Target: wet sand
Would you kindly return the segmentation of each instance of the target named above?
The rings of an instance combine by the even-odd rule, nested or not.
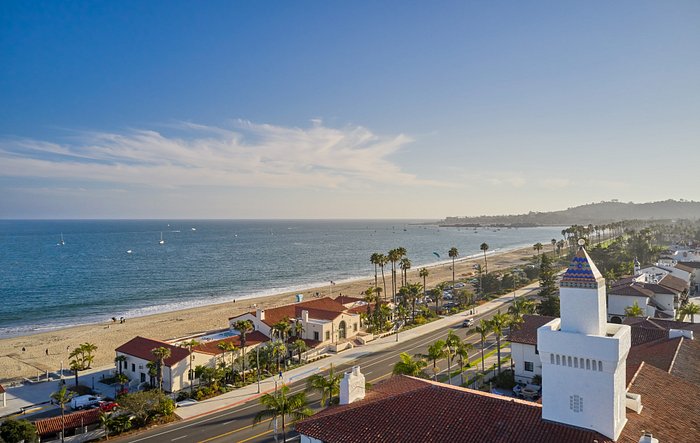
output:
[[[78,326],[32,335],[9,338],[0,340],[0,382],[5,383],[10,380],[26,377],[36,377],[37,372],[58,371],[63,360],[64,368],[68,366],[68,356],[71,350],[82,343],[89,342],[97,345],[93,367],[102,367],[113,364],[115,348],[138,335],[155,339],[166,340],[229,327],[228,318],[255,309],[254,304],[263,309],[294,303],[299,290],[275,295],[205,306],[129,319],[125,323],[113,322]],[[535,254],[531,247],[517,250],[487,255],[489,271],[525,264]],[[356,281],[335,284],[332,288],[332,296],[344,295],[359,297],[369,287],[374,285],[374,275]],[[430,273],[426,280],[428,289],[439,283],[452,280],[452,263],[428,267]],[[473,263],[483,263],[483,257],[470,259],[457,259],[454,273],[457,279],[473,276]],[[327,286],[303,291],[305,301],[318,292],[322,296],[328,296],[331,288]],[[409,281],[423,283],[418,274],[418,268],[410,270],[408,274]],[[391,287],[391,272],[389,264],[385,269],[387,288]],[[379,274],[379,285],[383,284]],[[401,276],[397,270],[397,280]]]

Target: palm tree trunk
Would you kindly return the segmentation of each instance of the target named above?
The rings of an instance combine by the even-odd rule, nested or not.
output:
[[[502,373],[501,372],[501,355],[500,340],[500,336],[497,335],[496,337],[497,343],[497,349],[498,363],[497,361],[498,367],[498,374]]]
[[[485,342],[483,338],[482,337],[481,343],[481,347],[482,373],[485,371],[484,354],[484,348]]]

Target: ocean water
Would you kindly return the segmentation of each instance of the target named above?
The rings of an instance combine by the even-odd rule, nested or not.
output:
[[[114,316],[127,318],[178,309],[325,285],[329,282],[369,277],[374,272],[369,260],[371,254],[401,246],[407,249],[413,268],[448,260],[447,251],[453,246],[458,248],[462,257],[480,253],[479,245],[486,241],[493,252],[560,238],[561,227],[490,229],[443,228],[412,224],[418,221],[324,221],[294,220],[162,221],[158,220],[108,221],[0,221],[0,337],[29,334],[65,326],[105,321]],[[161,231],[166,244],[159,244]],[[59,245],[62,233],[65,244]]]

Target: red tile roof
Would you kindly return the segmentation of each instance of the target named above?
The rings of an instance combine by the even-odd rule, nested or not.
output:
[[[677,277],[676,277],[669,274],[659,281],[659,285],[680,293],[688,289],[689,287],[689,282]]]
[[[636,373],[629,387],[629,393],[641,394],[642,409],[640,414],[628,410],[626,415],[628,420],[617,442],[637,443],[643,431],[651,434],[661,442],[697,442],[700,435],[700,397],[698,393],[699,386],[667,373],[648,364],[642,364]]]
[[[698,370],[698,364],[700,361],[700,339],[696,336],[693,340],[683,339],[680,345],[671,369],[671,374],[673,375],[700,386],[700,370]]]
[[[675,266],[675,268],[686,272],[693,273],[695,269],[692,267],[681,263],[677,263]]]
[[[682,340],[681,336],[673,339],[664,339],[631,347],[627,358],[627,380],[629,381],[635,371],[643,362],[667,372],[671,369],[674,359],[677,353]]]
[[[223,339],[199,343],[201,344],[193,348],[193,351],[214,355],[218,355],[227,352],[219,348],[219,345],[225,343],[231,343],[240,349],[241,344],[240,335],[229,337]],[[246,334],[246,348],[252,345],[258,344],[269,340],[269,338],[264,334],[258,331],[254,331]]]
[[[0,393],[4,393],[5,391],[4,387],[1,385],[0,386]]]
[[[610,295],[634,296],[639,297],[653,297],[655,292],[645,287],[642,283],[634,282],[629,284],[623,284],[612,287],[607,293]]]
[[[557,317],[532,315],[523,315],[523,323],[514,328],[509,337],[511,342],[534,345],[537,345],[537,329],[547,323],[555,319]]]
[[[655,328],[662,329],[667,331],[671,329],[689,330],[700,334],[700,323],[696,324],[656,318],[632,317],[628,317],[623,320],[623,324],[627,324],[634,327]]]
[[[676,267],[679,265],[695,270],[696,269],[700,269],[700,262],[698,261],[679,261]]]
[[[83,426],[86,426],[98,422],[101,411],[98,407],[97,409],[93,409],[67,414],[65,416],[65,429],[69,430]],[[61,432],[63,428],[63,424],[61,416],[60,416],[37,420],[34,424],[36,425],[37,432],[40,436],[44,436],[54,434]]]
[[[331,319],[335,318],[346,309],[341,303],[329,297],[325,297],[318,299],[314,299],[302,302],[264,310],[265,316],[264,323],[270,326],[286,318],[300,318],[302,310],[308,310],[310,314],[310,318]],[[321,313],[317,312],[317,315],[321,315],[324,317],[315,317],[311,315],[312,310],[317,311],[324,311]],[[256,310],[249,313],[254,316],[256,315]],[[335,313],[334,317],[330,317],[331,313]],[[240,316],[228,318],[232,320]]]
[[[611,441],[596,432],[541,420],[541,405],[523,400],[511,399],[483,392],[402,376],[396,376],[373,387],[379,394],[371,395],[361,401],[348,405],[329,408],[297,424],[295,429],[300,433],[328,443],[403,442],[456,442],[460,441],[507,442],[584,442],[591,443],[596,440],[600,443]]]
[[[150,361],[154,361],[152,350],[159,347],[164,347],[170,349],[172,355],[164,360],[165,366],[169,367],[185,359],[189,356],[189,350],[185,348],[174,346],[168,343],[138,336],[115,349],[118,352],[146,360]]]

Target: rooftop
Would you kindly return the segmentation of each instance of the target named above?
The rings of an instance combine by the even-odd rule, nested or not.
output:
[[[584,248],[580,247],[570,263],[568,268],[561,278],[561,287],[598,287],[599,284],[604,282],[603,277]]]
[[[65,414],[65,426],[66,430],[72,429],[96,423],[99,419],[101,411],[98,407],[97,409],[93,409],[67,414]],[[54,434],[61,432],[63,424],[61,415],[59,416],[38,420],[34,423],[40,436],[44,436]]]
[[[336,299],[328,297],[315,299],[264,310],[265,316],[264,323],[270,326],[286,318],[292,319],[301,317],[301,311],[308,310],[311,318],[327,320],[332,320],[346,310],[345,306]],[[254,316],[256,315],[256,310],[249,313]],[[232,320],[240,316],[228,318]]]
[[[153,361],[155,358],[153,355],[152,350],[159,347],[164,347],[170,349],[172,355],[164,360],[165,366],[169,367],[185,359],[189,354],[188,349],[171,345],[171,344],[157,340],[137,336],[129,341],[118,347],[115,351],[149,361]]]
[[[202,343],[193,348],[193,351],[203,353],[214,355],[222,354],[229,351],[222,350],[219,345],[226,343],[230,343],[239,348],[241,345],[241,337],[237,335],[234,336]],[[246,334],[246,347],[268,341],[269,339],[266,335],[258,331],[254,331]]]

